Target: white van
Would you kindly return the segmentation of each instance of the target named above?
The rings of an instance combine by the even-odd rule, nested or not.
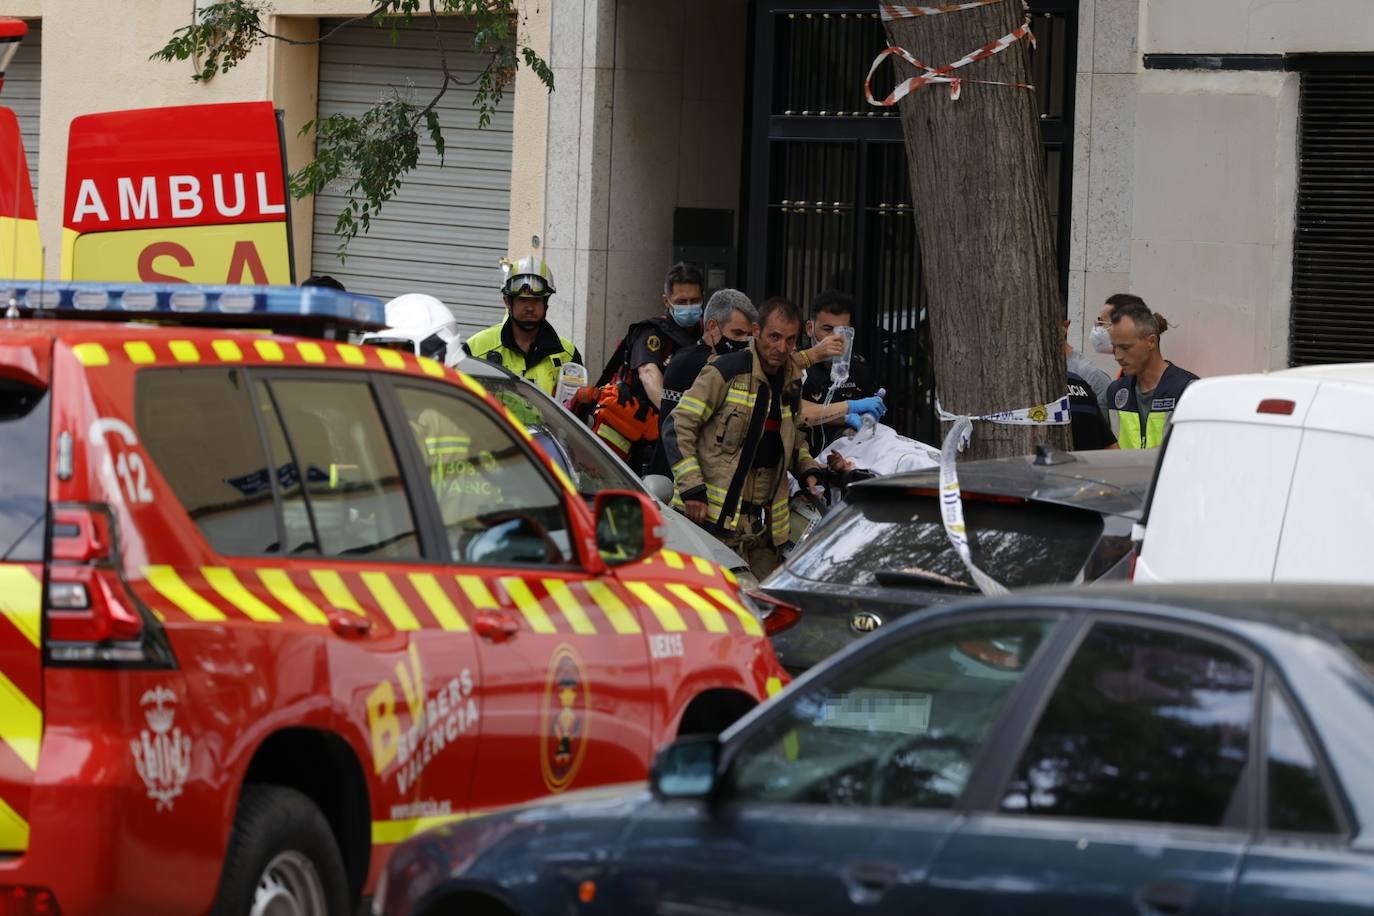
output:
[[[1300,368],[1269,373],[1211,378],[1192,383],[1176,408],[1142,521],[1135,529],[1139,553],[1134,581],[1289,581],[1374,583],[1374,362]]]

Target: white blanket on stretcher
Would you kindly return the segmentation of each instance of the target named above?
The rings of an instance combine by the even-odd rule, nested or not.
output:
[[[914,439],[899,435],[894,428],[879,424],[870,432],[862,431],[853,436],[841,435],[817,457],[822,466],[826,466],[829,454],[835,453],[852,462],[855,468],[866,470],[881,476],[936,467],[940,464],[940,450]]]

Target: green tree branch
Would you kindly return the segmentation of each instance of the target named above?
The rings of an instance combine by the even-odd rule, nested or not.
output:
[[[193,81],[207,81],[235,67],[265,40],[295,45],[322,44],[344,27],[368,20],[391,31],[394,42],[400,28],[420,18],[430,24],[439,58],[439,85],[427,104],[419,105],[395,90],[359,116],[337,114],[305,123],[301,133],[316,132],[316,158],[291,176],[290,191],[297,198],[317,194],[335,182],[344,182],[346,203],[335,223],[341,259],[358,231],[367,232],[371,218],[397,193],[406,174],[417,165],[421,149],[421,125],[442,163],[445,152],[444,131],[437,106],[451,87],[472,87],[479,127],[487,127],[522,63],[552,92],[554,73],[546,61],[522,40],[516,0],[424,0],[427,7],[422,13],[422,0],[377,0],[371,10],[330,28],[317,39],[295,39],[269,32],[261,23],[268,10],[264,0],[223,0],[203,8],[195,22],[178,30],[150,60],[192,60],[196,66]],[[484,67],[475,78],[466,82],[451,70],[440,19],[444,14],[464,16],[474,28],[472,50],[484,60]]]

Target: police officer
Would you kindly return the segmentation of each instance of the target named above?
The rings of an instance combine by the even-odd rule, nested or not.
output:
[[[571,341],[562,338],[546,319],[549,299],[556,291],[551,270],[538,254],[531,254],[513,263],[501,291],[508,314],[505,321],[480,331],[464,342],[463,349],[469,355],[501,365],[530,381],[550,395],[555,394],[561,365],[568,363],[582,364],[582,357]]]
[[[703,333],[697,344],[676,354],[663,375],[663,396],[659,413],[660,445],[655,450],[648,472],[671,477],[671,472],[662,447],[662,430],[666,419],[677,405],[685,391],[690,388],[706,364],[715,357],[747,349],[752,339],[752,330],[758,319],[758,311],[746,295],[735,289],[722,289],[713,294],[703,313]]]
[[[631,325],[624,338],[625,362],[632,395],[642,401],[646,400],[656,410],[661,410],[665,368],[676,353],[691,347],[697,338],[703,313],[704,287],[700,271],[692,265],[680,261],[670,268],[664,279],[662,299],[663,313]]]
[[[1108,390],[1110,408],[1118,423],[1118,444],[1122,449],[1155,448],[1162,444],[1168,421],[1186,387],[1198,377],[1164,359],[1160,351],[1160,337],[1169,326],[1163,316],[1153,312],[1141,301],[1116,307],[1112,313],[1110,333],[1116,360],[1122,369],[1123,376],[1114,381]]]
[[[813,454],[820,454],[834,437],[844,429],[850,412],[846,402],[874,398],[878,389],[870,365],[857,353],[852,353],[848,379],[836,388],[828,408],[821,408],[829,394],[832,382],[829,361],[818,361],[806,370],[802,396],[809,406],[804,406],[804,416],[809,424],[808,445]],[[834,338],[837,327],[852,327],[856,304],[851,296],[834,289],[821,292],[812,302],[810,319],[807,323],[807,333],[815,344],[819,345]]]
[[[788,470],[809,490],[816,486],[822,470],[810,454],[798,423],[801,400],[801,367],[793,357],[802,320],[799,309],[784,300],[769,300],[760,310],[753,348],[720,356],[705,366],[668,417],[663,430],[663,447],[688,517],[699,524],[708,523],[719,539],[746,559],[755,575],[762,579],[779,564],[781,548],[790,536]]]

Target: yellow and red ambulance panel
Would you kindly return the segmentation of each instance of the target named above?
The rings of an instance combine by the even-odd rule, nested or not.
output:
[[[155,108],[93,114],[75,118],[70,127],[64,208],[62,273],[65,279],[128,282],[247,284],[288,284],[293,282],[289,231],[289,209],[281,131],[270,101]]]
[[[0,278],[34,279],[42,276],[42,252],[29,173],[16,116],[10,108],[0,107]]]

